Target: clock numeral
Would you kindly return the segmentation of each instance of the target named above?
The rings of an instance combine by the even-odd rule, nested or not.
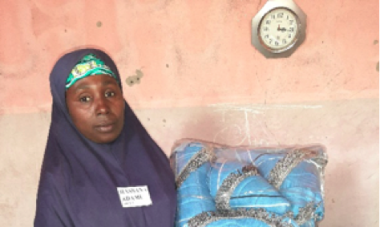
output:
[[[271,24],[271,20],[266,20],[266,24],[268,25]]]
[[[264,36],[265,39],[268,39],[269,37],[268,33],[267,35]]]
[[[263,29],[264,31],[268,31],[270,29],[268,27],[264,27]]]
[[[294,20],[289,20],[291,26],[293,24]]]
[[[294,32],[294,27],[290,27],[289,30],[290,32]]]
[[[279,42],[277,41],[275,41],[275,45],[278,46],[279,44]]]
[[[275,13],[274,15],[273,13],[271,16],[271,19],[275,19],[276,17]]]
[[[271,44],[273,40],[271,39],[269,39],[269,44]]]
[[[283,18],[284,14],[285,13],[278,13],[277,16],[279,18]]]
[[[292,36],[291,34],[288,34],[288,37],[289,39],[293,37]]]
[[[284,44],[288,43],[287,42],[286,39],[283,39],[282,42]]]

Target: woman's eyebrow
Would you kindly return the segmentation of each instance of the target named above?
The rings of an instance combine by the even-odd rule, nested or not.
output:
[[[85,90],[91,87],[93,84],[92,84],[85,83],[81,84],[77,87],[75,89],[75,93],[77,93],[83,90]],[[113,80],[106,80],[101,82],[101,86],[106,86],[112,84],[110,85],[114,84],[116,85],[116,84]]]
[[[116,83],[112,80],[107,80],[102,82],[102,86],[105,86],[111,84],[115,84],[116,86]]]
[[[90,85],[88,84],[81,84],[83,85],[78,85],[80,86],[76,87],[75,91],[77,92],[83,90],[84,90],[90,87]]]

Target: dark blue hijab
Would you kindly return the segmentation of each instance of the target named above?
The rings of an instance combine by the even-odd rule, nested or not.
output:
[[[50,83],[53,102],[51,124],[42,167],[37,200],[37,208],[34,227],[139,227],[146,226],[173,227],[176,207],[176,196],[174,178],[167,157],[151,138],[127,103],[125,103],[125,117],[123,130],[120,135],[114,142],[106,144],[97,144],[87,139],[78,131],[73,123],[66,107],[65,96],[65,83],[70,72],[77,62],[86,55],[92,53],[105,62],[121,81],[116,65],[109,56],[102,51],[94,49],[82,49],[67,54],[60,58],[52,70],[50,77]],[[148,186],[153,205],[141,207],[123,208],[118,194],[117,187],[144,186]]]

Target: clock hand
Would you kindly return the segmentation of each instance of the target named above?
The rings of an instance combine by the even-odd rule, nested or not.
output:
[[[279,23],[278,26],[277,31],[280,31],[285,32],[286,30],[286,28],[285,27],[281,28]]]

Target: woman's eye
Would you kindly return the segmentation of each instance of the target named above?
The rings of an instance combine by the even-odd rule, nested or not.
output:
[[[105,97],[111,97],[115,96],[115,92],[106,92],[105,95]]]
[[[79,100],[81,101],[79,102],[89,102],[90,101],[90,97],[86,96],[85,97],[81,97]]]

